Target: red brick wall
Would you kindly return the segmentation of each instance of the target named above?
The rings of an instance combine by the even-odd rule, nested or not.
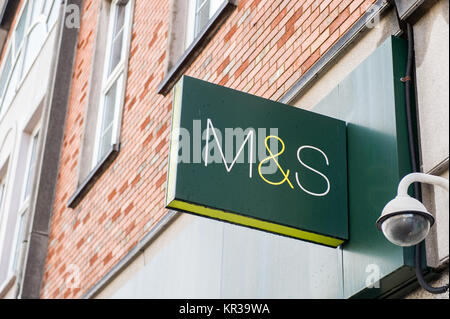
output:
[[[76,209],[66,208],[68,199],[75,191],[90,75],[99,0],[85,0],[68,111],[49,245],[42,292],[43,298],[79,298],[109,271],[151,228],[167,212],[164,208],[164,196],[171,111],[172,95],[162,96],[156,93],[158,85],[164,77],[164,66],[169,18],[169,0],[136,1],[129,67],[129,72],[122,124],[122,148],[116,160],[101,177]],[[238,6],[189,69],[186,74],[267,98],[277,100],[298,80],[365,11],[376,0],[323,0],[319,1],[307,0],[240,0]],[[67,282],[75,268],[80,270],[80,288],[68,288]]]

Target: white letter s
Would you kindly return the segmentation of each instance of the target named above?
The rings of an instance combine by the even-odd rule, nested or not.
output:
[[[313,196],[322,197],[320,196],[325,196],[329,193],[330,189],[330,182],[328,178],[322,173],[307,165],[301,160],[300,155],[301,151],[306,148],[312,149],[317,151],[319,152],[325,157],[327,166],[329,166],[329,163],[327,155],[320,149],[315,147],[306,145],[299,148],[297,152],[297,157],[300,163],[305,167],[312,171],[321,176],[326,180],[327,184],[327,188],[325,192],[321,193],[316,193],[309,191],[303,187],[299,181],[298,174],[296,171],[295,175],[297,183],[302,190],[309,194]]]

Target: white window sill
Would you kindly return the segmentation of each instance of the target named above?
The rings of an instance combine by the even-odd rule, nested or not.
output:
[[[0,299],[3,299],[12,288],[14,284],[16,281],[16,275],[11,275],[0,287]]]
[[[97,165],[92,169],[90,173],[85,179],[77,188],[75,192],[68,201],[67,207],[73,209],[82,201],[92,188],[96,182],[101,176],[108,168],[113,162],[117,156],[119,152],[120,146],[119,144],[114,144],[109,151]]]

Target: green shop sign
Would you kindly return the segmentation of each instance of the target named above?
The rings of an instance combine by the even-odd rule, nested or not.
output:
[[[166,201],[165,207],[325,245],[336,248],[348,239],[347,165],[346,122],[185,76],[174,90],[173,114]]]

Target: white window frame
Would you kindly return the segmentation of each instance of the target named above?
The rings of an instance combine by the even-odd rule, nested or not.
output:
[[[8,185],[9,173],[9,155],[8,158],[0,167],[0,173],[1,171],[0,179],[0,183],[3,190],[2,199],[0,205],[0,262],[5,253],[5,249],[8,254],[9,262],[6,269],[6,276],[5,278],[7,282],[11,276],[11,262],[10,258],[11,254],[11,249],[7,250],[5,243],[5,234],[2,234],[2,231],[6,228],[6,224],[9,218],[9,212],[5,210],[5,205],[8,198],[8,193],[9,189]],[[0,288],[5,282],[0,281]]]
[[[7,189],[6,188],[6,173],[5,176],[1,176],[0,179],[0,230],[3,220],[4,217],[5,219],[3,208],[5,204],[5,197]]]
[[[129,49],[131,34],[133,15],[133,0],[128,0],[126,4],[121,4],[122,0],[113,0],[111,3],[106,47],[102,80],[100,101],[98,110],[95,139],[92,160],[92,168],[94,168],[102,161],[105,154],[101,154],[100,148],[102,143],[101,134],[103,123],[103,116],[106,105],[106,97],[110,89],[116,84],[114,111],[112,126],[112,134],[110,143],[111,147],[119,142],[120,136],[120,128],[123,104],[124,100],[129,54]],[[116,14],[118,9],[121,5],[125,6],[125,14],[123,28],[123,35],[121,53],[121,59],[112,71],[113,72],[109,72],[110,63],[113,52],[113,39],[116,20]]]
[[[39,122],[29,136],[29,140],[27,150],[27,156],[25,172],[23,179],[22,189],[20,195],[20,204],[15,228],[13,242],[11,252],[9,268],[13,271],[17,270],[18,262],[22,256],[20,251],[22,238],[24,234],[29,211],[32,191],[32,186],[28,195],[26,194],[28,182],[33,183],[36,172],[37,156],[39,148],[39,137],[41,129],[41,125]],[[34,165],[34,172],[30,171]],[[34,153],[34,160],[33,157],[33,151]]]
[[[50,21],[54,9],[55,10],[59,11],[60,0],[54,0],[49,6],[48,4],[50,0],[41,0],[38,7],[39,13],[33,21],[31,21],[32,17],[34,0],[25,0],[19,13],[17,16],[15,25],[11,33],[11,37],[9,41],[8,46],[5,51],[4,59],[1,64],[0,69],[0,74],[3,74],[7,58],[11,55],[11,65],[5,83],[4,91],[2,95],[0,95],[0,116],[5,113],[8,108],[10,103],[14,98],[17,92],[21,86],[30,68],[39,54],[31,58],[28,69],[25,69],[25,55],[26,53],[30,35],[37,26],[42,23],[45,28],[46,33],[41,44],[41,50],[57,20]],[[25,27],[23,32],[23,36],[20,43],[16,49],[17,28],[23,16],[25,8],[27,8],[25,20]],[[19,67],[18,79],[16,79],[16,83],[11,83],[12,71]],[[5,97],[9,90],[14,90],[11,100],[6,106],[5,104]],[[43,12],[45,8],[47,12]]]
[[[188,10],[186,22],[186,35],[184,41],[184,46],[185,50],[193,43],[195,39],[201,32],[205,26],[198,28],[198,15],[201,9],[209,2],[209,22],[215,14],[220,8],[225,1],[226,0],[188,0]]]
[[[22,186],[21,197],[21,209],[25,205],[29,206],[30,195],[32,191],[28,194],[26,194],[27,191],[28,181],[33,182],[34,176],[36,174],[36,170],[31,173],[32,165],[35,167],[36,166],[37,154],[39,142],[39,136],[41,128],[40,122],[33,130],[33,131],[29,136],[29,140],[27,154],[27,162],[26,171],[24,177],[24,181]],[[36,153],[33,160],[33,151]],[[30,173],[33,175],[30,177]]]

